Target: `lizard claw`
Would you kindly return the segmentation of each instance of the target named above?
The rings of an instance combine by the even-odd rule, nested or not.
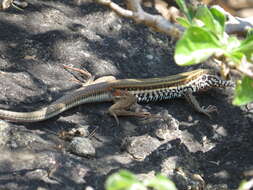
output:
[[[206,107],[202,106],[200,112],[206,115],[211,119],[212,118],[210,114],[210,113],[214,112],[218,112],[218,111],[217,107],[213,105],[209,105],[209,106],[205,108]]]
[[[148,112],[149,114],[145,116],[142,118],[141,118],[140,122],[143,124],[145,124],[153,122],[159,120],[163,120],[164,118],[162,116],[158,115],[152,114]]]

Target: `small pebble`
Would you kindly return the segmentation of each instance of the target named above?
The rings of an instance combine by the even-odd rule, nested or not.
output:
[[[146,56],[147,59],[152,60],[153,58],[153,56],[149,54],[149,55]]]
[[[83,137],[74,137],[70,143],[68,149],[71,152],[77,155],[85,157],[94,157],[96,153],[94,146],[93,146],[91,141],[87,138]]]

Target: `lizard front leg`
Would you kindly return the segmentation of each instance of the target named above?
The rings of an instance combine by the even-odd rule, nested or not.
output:
[[[204,114],[210,118],[211,118],[211,117],[210,113],[215,112],[219,111],[217,110],[216,106],[210,105],[209,106],[205,108],[204,106],[201,107],[198,102],[196,98],[193,96],[192,92],[187,92],[184,96],[187,101],[191,104],[196,111]]]
[[[127,92],[119,90],[117,90],[113,93],[114,99],[114,103],[108,110],[110,114],[114,117],[117,123],[117,125],[119,125],[119,121],[118,116],[127,116],[142,117],[146,117],[152,115],[148,112],[136,112],[128,110],[134,105],[137,104],[137,98],[133,95]]]

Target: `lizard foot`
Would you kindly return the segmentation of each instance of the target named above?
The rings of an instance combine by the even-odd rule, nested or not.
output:
[[[212,118],[210,114],[210,113],[214,112],[218,112],[218,111],[217,107],[213,105],[209,105],[209,106],[205,108],[203,105],[201,108],[202,109],[198,111],[204,114],[210,118],[211,119]]]

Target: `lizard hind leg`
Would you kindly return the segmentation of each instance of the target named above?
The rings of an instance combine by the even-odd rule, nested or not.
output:
[[[88,86],[88,85],[102,82],[106,82],[114,80],[115,80],[117,79],[113,76],[105,76],[98,78],[95,80],[95,77],[85,69],[81,69],[72,67],[70,66],[64,65],[63,67],[66,69],[68,69],[79,73],[84,76],[84,77],[88,79],[85,82],[81,81],[78,79],[73,79],[73,81],[80,83],[81,83],[82,86]]]
[[[119,121],[118,116],[125,116],[142,117],[146,117],[152,115],[148,112],[137,112],[128,110],[134,105],[137,104],[137,100],[135,96],[129,93],[128,93],[121,91],[116,93],[121,93],[121,95],[117,96],[115,96],[114,104],[108,109],[109,114],[113,116],[115,119],[117,123],[117,125],[119,125]]]
[[[94,76],[85,69],[81,69],[73,67],[67,65],[63,65],[64,69],[74,71],[79,73],[86,78],[87,78],[86,82],[83,82],[83,80],[77,79],[76,75],[75,75],[72,73],[70,74],[74,75],[75,78],[72,79],[72,81],[77,82],[83,85],[83,86],[88,85],[92,83],[93,83],[94,79]]]

